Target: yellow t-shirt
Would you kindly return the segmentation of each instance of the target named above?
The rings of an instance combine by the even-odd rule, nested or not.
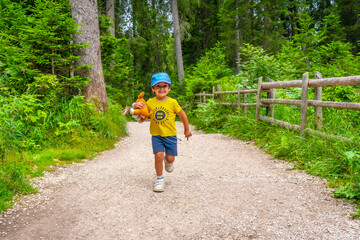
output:
[[[151,136],[162,136],[160,137],[176,136],[177,132],[175,124],[175,120],[176,114],[182,109],[176,100],[169,97],[166,101],[160,101],[155,98],[150,98],[147,102],[147,106],[149,111],[153,111],[151,116],[150,131]]]

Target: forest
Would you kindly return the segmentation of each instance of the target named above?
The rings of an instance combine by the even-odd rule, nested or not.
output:
[[[28,181],[33,177],[40,176],[51,167],[92,158],[98,153],[113,146],[120,136],[126,135],[126,121],[130,120],[121,115],[121,110],[135,101],[139,92],[146,91],[145,99],[151,97],[150,79],[155,72],[168,72],[172,81],[170,96],[177,99],[190,118],[192,124],[208,132],[220,132],[232,135],[244,140],[250,140],[276,157],[296,162],[297,167],[315,175],[328,179],[330,187],[335,187],[334,196],[346,198],[355,203],[360,203],[360,150],[359,146],[360,114],[356,111],[328,110],[324,113],[326,120],[325,131],[350,138],[351,142],[304,136],[255,121],[250,112],[248,118],[237,109],[221,107],[215,100],[206,106],[197,107],[194,103],[194,94],[204,91],[210,92],[219,83],[223,90],[236,90],[236,85],[246,83],[249,88],[255,88],[259,77],[282,81],[298,79],[307,71],[313,79],[316,70],[324,77],[339,77],[360,75],[360,2],[356,0],[143,0],[0,0],[0,211],[10,207],[16,194],[28,194],[36,191]],[[360,86],[323,88],[323,100],[345,102],[360,102]],[[298,109],[294,107],[284,107],[279,113],[283,120],[293,121]],[[300,98],[297,89],[278,92],[283,97]],[[88,16],[80,16],[83,11]],[[353,215],[359,217],[360,211]]]

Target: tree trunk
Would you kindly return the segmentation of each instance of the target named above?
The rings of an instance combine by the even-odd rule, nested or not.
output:
[[[239,70],[240,62],[240,41],[239,18],[239,4],[237,0],[235,3],[236,10],[235,21],[235,29],[236,33],[235,38],[236,42],[235,47],[236,45],[235,52],[235,65],[236,73],[239,73],[240,69]]]
[[[112,34],[113,37],[115,37],[115,23],[114,25],[115,21],[114,0],[106,0],[106,12],[107,16],[111,18],[112,19],[110,23],[114,24],[109,28],[109,29]]]
[[[172,0],[172,14],[174,30],[174,35],[175,45],[176,55],[177,65],[178,77],[180,85],[184,84],[183,83],[184,73],[183,62],[181,45],[180,32],[179,22],[178,13],[177,0]]]
[[[77,24],[78,22],[80,33],[74,35],[74,44],[88,43],[91,45],[83,49],[79,50],[76,54],[82,57],[77,64],[80,65],[92,65],[91,69],[75,73],[78,74],[83,74],[91,79],[87,87],[82,90],[86,101],[90,101],[95,103],[99,111],[104,111],[108,106],[104,78],[101,61],[101,55],[99,33],[98,11],[97,6],[97,0],[70,0],[72,16]]]
[[[250,42],[254,43],[255,29],[255,22],[256,18],[254,6],[254,0],[250,0],[250,30],[249,28],[250,34]]]
[[[157,32],[157,30],[154,35],[154,42],[155,56],[155,60],[156,70],[159,71],[160,71],[161,64],[160,59],[160,54],[158,45]],[[157,25],[156,12],[155,0],[152,0],[152,10],[154,14],[153,13],[152,19],[153,23],[153,27],[155,30]]]

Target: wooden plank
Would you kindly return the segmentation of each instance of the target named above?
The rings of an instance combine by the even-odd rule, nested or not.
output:
[[[196,96],[202,96],[211,97],[215,97],[215,95],[230,94],[238,94],[238,91],[215,91],[215,87],[213,87],[213,91],[214,90],[212,94],[202,93],[197,93],[193,95]],[[255,89],[251,90],[240,90],[240,94],[253,93],[257,93],[257,90]],[[270,90],[261,90],[261,92],[270,92]]]
[[[337,86],[353,86],[360,85],[360,76],[351,76],[349,77],[330,78],[316,79],[309,79],[309,83],[308,87],[316,87]],[[263,83],[262,89],[281,88],[283,88],[302,87],[302,80],[293,80],[289,81],[271,82]]]
[[[342,102],[323,101],[315,100],[308,100],[307,102],[308,106],[325,107],[343,109],[345,109],[360,110],[360,103]],[[301,106],[301,100],[280,99],[261,99],[260,103],[267,104],[275,104],[290,105]]]
[[[211,97],[214,95],[212,94],[208,94],[204,93],[206,94],[202,93],[196,93],[198,94],[194,94],[194,96],[198,96],[203,97],[201,96]]]
[[[238,106],[240,109],[241,99],[240,86],[240,84],[237,85],[238,90],[237,95],[238,93]]]
[[[274,104],[270,104],[270,106],[266,107],[266,116],[268,116],[270,112],[270,115],[272,117],[274,117]],[[270,99],[274,99],[275,97],[275,89],[270,89],[270,90],[267,94],[267,98]],[[273,80],[269,78],[268,77],[268,82],[273,82]]]
[[[308,92],[309,74],[310,73],[306,73],[304,74],[303,75],[302,88],[301,107],[301,119],[300,128],[299,130],[301,135],[303,135],[304,131],[305,127],[306,129],[307,117],[307,110]]]
[[[221,87],[218,83],[217,85],[217,92],[214,93],[218,95],[219,95],[219,99],[220,101],[224,98],[223,97],[221,90]]]
[[[261,99],[261,103],[268,104],[276,104],[289,105],[293,105],[300,106],[301,104],[301,100],[282,99]]]
[[[232,103],[222,102],[217,103],[220,105],[234,106],[238,106],[238,103]],[[254,107],[258,104],[256,103],[241,103],[240,106]],[[195,102],[195,104],[207,105],[206,104],[208,103],[199,102]],[[260,106],[264,106],[265,107],[269,105],[264,104],[260,104]]]
[[[322,111],[322,107],[316,106],[315,107],[315,111],[314,109],[315,117],[314,122],[316,131],[317,130],[320,130],[322,126],[323,116]],[[321,101],[322,99],[322,87],[316,87],[314,93],[314,100]],[[322,74],[319,72],[315,72],[315,78],[318,79],[322,79]]]
[[[339,102],[325,101],[311,100],[313,101],[308,101],[308,105],[310,106],[325,107],[336,108],[341,109],[345,109],[360,110],[360,103],[343,102]]]
[[[220,102],[219,102],[218,104],[221,105],[225,105],[238,106],[239,104],[237,103]],[[256,103],[240,103],[240,107],[241,106],[246,106],[250,107],[255,106],[258,104]],[[266,104],[260,104],[260,106],[269,106]]]
[[[231,94],[229,95],[234,94],[238,94],[238,91],[218,91],[214,93],[217,94]],[[251,90],[241,90],[240,92],[241,94],[248,93],[257,93],[257,89],[251,89],[253,90],[249,89]],[[270,92],[270,90],[268,89],[264,90],[261,90],[261,92]]]
[[[299,131],[300,127],[299,125],[291,124],[290,123],[279,120],[272,118],[266,116],[260,115],[260,120],[267,122],[271,124],[275,124],[283,128],[286,128],[295,131]],[[330,134],[325,133],[320,131],[309,129],[305,129],[304,133],[307,134],[315,134],[321,137],[326,138],[338,138],[347,141],[351,141],[352,139],[336,135]]]
[[[261,115],[260,114],[259,119],[272,124],[275,124],[281,127],[289,129],[296,131],[299,131],[300,127],[299,125],[291,124],[290,123],[279,120],[269,117]]]
[[[302,80],[292,80],[288,81],[272,82],[264,83],[263,85],[263,89],[281,88],[288,88],[297,87],[301,87]]]
[[[247,94],[245,91],[243,94],[243,103],[246,103],[247,98]],[[246,117],[247,113],[247,107],[245,104],[243,107],[243,111]],[[247,83],[243,82],[243,91],[247,90],[246,89],[246,84]]]
[[[261,95],[262,81],[262,77],[260,77],[258,81],[257,95],[256,110],[256,119],[259,119],[260,113],[260,103]]]

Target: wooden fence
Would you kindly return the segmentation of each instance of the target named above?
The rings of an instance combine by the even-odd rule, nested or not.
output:
[[[238,91],[221,91],[220,86],[217,87],[217,92],[213,86],[212,94],[206,94],[205,92],[196,94],[194,95],[200,97],[200,102],[196,102],[196,104],[206,104],[206,97],[212,97],[213,99],[217,96],[219,96],[220,100],[219,104],[237,106],[243,108],[245,115],[249,106],[256,106],[256,119],[264,121],[294,130],[299,131],[302,136],[305,133],[315,132],[324,136],[329,136],[324,133],[320,132],[323,119],[322,114],[322,108],[326,107],[344,109],[360,110],[360,103],[322,101],[322,87],[335,86],[351,86],[360,85],[360,76],[356,76],[335,78],[322,78],[322,76],[319,72],[315,72],[315,79],[309,79],[309,74],[307,73],[303,74],[302,80],[296,80],[276,82],[268,78],[268,82],[263,82],[263,77],[259,78],[257,89],[247,90],[244,83],[241,91],[241,85],[238,85]],[[294,105],[301,106],[301,116],[300,125],[296,125],[275,119],[274,118],[274,104]],[[298,87],[302,89],[301,100],[281,99],[275,99],[275,88],[294,88]],[[307,106],[315,106],[315,130],[306,129],[307,119]],[[223,94],[238,94],[238,103],[227,103],[221,101]],[[246,103],[247,94],[252,93],[257,94],[256,103]],[[309,86],[315,88],[314,100],[308,100],[308,90]],[[266,107],[266,116],[260,115],[260,107],[264,106]],[[267,98],[263,99],[261,97],[261,92],[267,92]]]

